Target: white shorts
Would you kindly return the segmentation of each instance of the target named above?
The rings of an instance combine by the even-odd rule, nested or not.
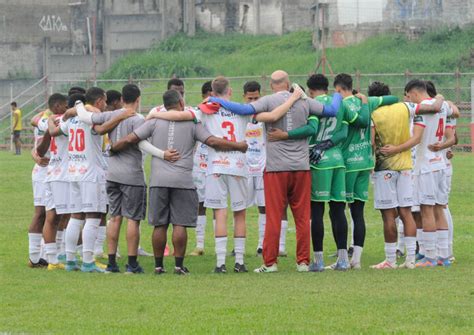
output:
[[[378,171],[374,172],[372,177],[374,181],[374,205],[375,209],[388,209],[400,207],[411,207],[413,204],[413,189],[412,170],[397,171],[385,170],[383,171]]]
[[[107,202],[106,185],[105,183],[89,182],[70,182],[70,193],[69,209],[71,213],[106,213]]]
[[[415,206],[420,205],[446,205],[448,200],[448,189],[444,170],[440,170],[442,171],[437,171],[425,173],[419,175],[415,175],[414,181],[415,191]]]
[[[57,215],[64,214],[69,214],[69,202],[70,204],[69,196],[70,198],[69,182],[59,181],[46,182],[46,209],[47,211],[55,209]]]
[[[46,183],[42,181],[33,181],[33,195],[34,205],[35,207],[42,206],[46,206]]]
[[[206,178],[206,174],[202,172],[194,172],[194,169],[192,174],[193,178],[193,181],[197,191],[199,202],[201,203],[205,201],[205,194]]]
[[[204,205],[206,208],[219,209],[227,208],[227,200],[229,194],[231,206],[232,211],[238,211],[246,209],[247,201],[247,178],[238,176],[218,174],[206,175],[205,197],[205,201]]]
[[[263,176],[249,176],[247,180],[248,180],[247,201],[247,207],[257,206],[260,207],[265,207],[264,186]]]

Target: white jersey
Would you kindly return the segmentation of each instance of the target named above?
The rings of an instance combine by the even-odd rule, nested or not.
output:
[[[106,178],[106,164],[102,150],[103,140],[102,136],[97,134],[90,126],[80,121],[78,117],[74,117],[65,122],[61,121],[60,126],[63,133],[68,134],[68,152],[69,156],[68,173],[69,181],[74,182],[105,182]]]
[[[432,114],[417,115],[414,119],[414,124],[423,127],[424,129],[423,135],[420,143],[417,147],[416,154],[416,160],[414,168],[415,174],[418,174],[442,170],[446,168],[446,164],[443,152],[434,152],[428,149],[428,146],[437,142],[441,142],[444,137],[447,116],[448,112],[447,105],[443,104],[442,110],[438,113]],[[432,104],[436,101],[433,99],[428,99],[421,102],[421,104]]]
[[[196,142],[196,149],[194,154],[193,163],[193,172],[196,173],[207,173],[208,161],[208,146],[205,144],[200,142]]]
[[[51,137],[50,148],[49,147],[50,156],[50,160],[49,164],[47,168],[47,173],[46,182],[58,181],[67,182],[68,180],[68,166],[69,168],[68,159],[68,139],[67,132],[56,137]],[[56,115],[55,118],[60,119],[62,115]]]
[[[37,127],[34,128],[34,147],[36,148],[38,145],[42,140],[47,129],[47,117],[41,117],[38,123]],[[42,167],[37,164],[35,164],[32,171],[32,181],[39,181],[44,182],[46,178],[47,174],[47,167]],[[45,156],[45,157],[49,157],[49,153],[47,152]]]
[[[219,110],[212,114],[207,114],[203,113],[199,110],[196,111],[196,119],[202,122],[208,131],[216,137],[223,138],[233,142],[237,142],[244,141],[247,125],[250,120],[250,116],[241,116],[233,113],[221,107]],[[238,151],[218,151],[208,146],[208,165],[207,174],[222,174],[246,177],[248,175],[246,158],[246,154]]]
[[[264,124],[260,122],[255,124],[251,122],[252,123],[248,123],[246,131],[246,140],[248,145],[248,149],[246,153],[247,162],[248,168],[248,172],[249,176],[254,176],[258,177],[263,175],[263,172],[265,168],[266,158],[265,131]]]

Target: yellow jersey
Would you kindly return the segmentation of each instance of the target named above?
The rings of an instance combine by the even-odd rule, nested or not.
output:
[[[17,108],[13,113],[13,116],[17,118],[18,120],[18,122],[15,127],[15,120],[13,117],[12,122],[12,126],[14,131],[21,131],[22,129],[22,114],[21,110]]]
[[[410,150],[391,156],[386,156],[381,154],[379,149],[384,146],[389,144],[394,145],[399,145],[404,143],[410,139],[410,129],[411,121],[417,110],[417,105],[410,103],[398,103],[381,107],[375,110],[371,115],[374,128],[375,128],[375,143],[376,147],[375,154],[376,156],[375,171],[391,170],[396,171],[409,170],[413,168],[413,164]]]

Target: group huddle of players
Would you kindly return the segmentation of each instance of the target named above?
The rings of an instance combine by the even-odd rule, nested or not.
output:
[[[233,242],[234,272],[248,272],[245,262],[246,226],[246,208],[258,206],[258,235],[257,255],[263,256],[263,265],[253,271],[259,273],[278,272],[278,257],[286,256],[287,207],[292,211],[296,229],[296,268],[298,272],[360,269],[365,236],[364,206],[368,199],[369,181],[373,180],[375,208],[381,211],[385,237],[385,260],[371,268],[384,269],[449,266],[454,258],[452,248],[453,226],[448,204],[452,172],[450,148],[456,143],[455,122],[460,113],[455,105],[438,95],[432,82],[412,80],[405,87],[404,103],[390,94],[389,86],[376,81],[368,87],[368,96],[353,91],[351,75],[339,73],[334,80],[334,95],[329,95],[329,81],[324,75],[314,74],[307,79],[307,90],[290,82],[287,72],[279,70],[272,74],[270,84],[272,94],[262,97],[260,84],[252,80],[243,86],[244,104],[232,102],[230,82],[222,76],[202,85],[203,102],[196,107],[186,106],[184,84],[180,79],[171,79],[162,98],[163,104],[154,108],[144,117],[138,113],[141,93],[136,85],[128,84],[119,92],[93,87],[86,91],[79,87],[72,87],[67,96],[57,93],[49,97],[47,110],[34,117],[35,143],[32,155],[36,163],[32,173],[35,213],[29,232],[29,266],[56,270],[117,273],[121,271],[117,262],[119,233],[123,218],[127,220],[126,240],[128,257],[125,273],[144,273],[139,263],[140,221],[144,220],[148,210],[148,223],[153,226],[152,243],[156,274],[166,273],[162,258],[167,254],[167,229],[172,224],[172,252],[175,259],[174,273],[184,275],[190,272],[184,265],[187,241],[187,228],[196,228],[196,248],[189,255],[203,256],[206,225],[206,208],[212,209],[215,239],[216,273],[226,273],[227,237],[227,208],[229,204],[233,215]],[[337,261],[329,267],[324,264],[323,250],[325,202],[329,207],[329,215],[337,250]],[[146,153],[152,156],[148,188],[145,180],[144,160]],[[353,229],[353,240],[349,249],[346,206],[349,210]],[[98,262],[95,257],[101,257],[106,239],[108,265]],[[406,257],[401,265],[396,265],[399,257]],[[312,240],[313,262],[310,254]]]

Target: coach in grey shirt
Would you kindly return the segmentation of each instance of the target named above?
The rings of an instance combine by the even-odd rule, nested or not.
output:
[[[290,205],[295,220],[297,241],[297,271],[307,272],[310,261],[310,200],[311,178],[309,167],[307,139],[289,139],[284,141],[266,142],[267,147],[266,168],[264,174],[264,187],[267,219],[263,244],[263,255],[264,265],[254,272],[277,272],[277,262],[281,224],[281,217],[286,205]],[[268,112],[273,110],[287,101],[290,96],[290,82],[286,72],[280,70],[274,72],[271,76],[271,86],[273,93],[247,105],[242,105],[228,102],[211,97],[210,101],[219,103],[225,108],[237,114],[246,114]],[[284,116],[278,120],[266,123],[266,129],[278,128],[288,131],[305,125],[309,115],[330,116],[335,116],[341,102],[341,95],[335,94],[332,106],[326,106],[312,99],[303,99],[296,101]]]
[[[185,274],[189,272],[183,265],[187,241],[186,227],[195,227],[198,210],[198,195],[192,178],[193,158],[193,152],[196,142],[199,141],[220,151],[231,151],[236,150],[245,152],[247,148],[246,142],[232,142],[212,136],[201,124],[190,121],[175,122],[157,119],[150,119],[132,133],[113,145],[113,151],[121,150],[144,139],[150,138],[153,145],[162,150],[173,148],[178,151],[180,159],[172,163],[153,157],[151,170],[149,202],[149,223],[155,227],[153,233],[152,240],[155,258],[155,273],[160,274],[164,272],[163,257],[167,236],[167,229],[169,224],[173,224],[173,241],[175,260],[175,274]],[[168,111],[184,111],[184,102],[178,91],[169,90],[163,94],[164,107]]]

